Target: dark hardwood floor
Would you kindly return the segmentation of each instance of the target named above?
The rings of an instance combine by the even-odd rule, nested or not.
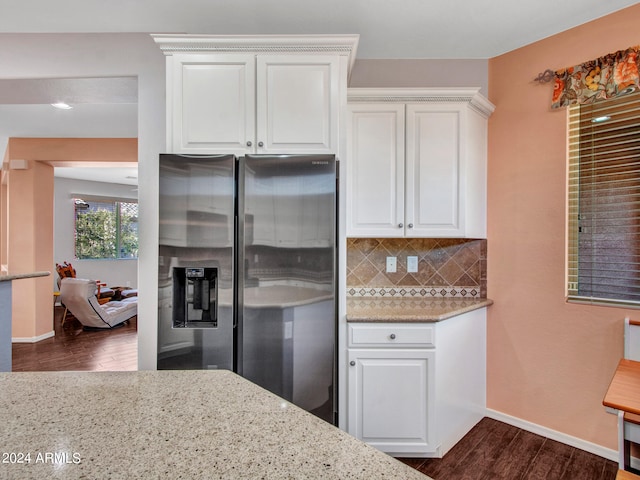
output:
[[[63,327],[60,320],[65,309],[56,306],[55,313],[55,337],[50,338],[36,343],[13,343],[12,348],[12,371],[18,372],[31,371],[133,371],[137,370],[137,321],[135,317],[122,327],[101,331],[83,331],[81,324],[74,318],[69,315]]]
[[[606,459],[489,418],[484,418],[457,444],[441,459],[416,459],[404,458],[400,460],[436,480],[535,480],[614,480],[617,472],[617,463]]]
[[[489,418],[484,418],[455,446],[441,459],[422,459],[401,458],[403,462],[436,480],[614,480],[617,472],[617,463]],[[131,371],[137,369],[137,322],[135,317],[123,327],[102,331],[84,331],[79,322],[71,317],[61,326],[62,308],[56,307],[55,337],[33,344],[13,344],[13,371]]]

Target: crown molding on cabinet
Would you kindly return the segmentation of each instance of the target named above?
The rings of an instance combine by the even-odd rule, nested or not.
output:
[[[347,95],[348,103],[362,103],[381,102],[388,103],[419,103],[442,102],[466,102],[475,111],[487,118],[494,112],[495,106],[479,92],[480,88],[473,88],[348,88]]]
[[[208,35],[202,34],[196,35],[174,34],[151,34],[151,36],[166,56],[172,55],[176,53],[256,53],[279,54],[286,53],[309,54],[335,54],[348,56],[349,73],[355,61],[359,38],[359,34],[341,35]]]

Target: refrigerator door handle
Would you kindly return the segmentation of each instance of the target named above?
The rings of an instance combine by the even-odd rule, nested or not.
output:
[[[235,341],[235,372],[242,375],[242,369],[243,341],[243,322],[244,292],[245,284],[244,280],[246,272],[244,244],[245,240],[245,186],[246,177],[245,172],[245,158],[241,157],[236,160],[236,176],[237,180],[236,187],[235,226],[235,242],[233,248],[235,252],[234,279],[235,288],[234,295],[234,301],[235,309],[233,319],[233,325]]]

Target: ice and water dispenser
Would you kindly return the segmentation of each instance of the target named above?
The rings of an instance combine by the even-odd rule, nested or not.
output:
[[[173,269],[173,328],[208,328],[217,327],[218,318],[217,317],[218,269],[213,267],[178,267]]]

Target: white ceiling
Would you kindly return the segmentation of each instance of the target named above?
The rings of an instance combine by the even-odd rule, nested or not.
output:
[[[122,0],[107,2],[103,0],[0,0],[0,33],[131,32],[229,34],[360,34],[357,59],[423,58],[432,59],[488,59],[637,3],[630,0],[540,0],[533,2],[514,0],[210,0]],[[68,137],[137,137],[137,83],[135,78],[123,77],[112,79],[0,79],[0,150],[4,151],[7,138],[14,136]],[[132,184],[135,172],[121,169],[56,169],[56,175]],[[55,111],[49,104],[61,100],[76,104],[73,110]]]
[[[119,0],[115,1],[93,0],[0,0],[0,32],[118,32],[244,34],[360,34],[357,58],[490,58],[637,3],[631,0],[446,0],[173,0]]]
[[[137,138],[137,79],[133,77],[110,77],[105,78],[31,79],[0,79],[0,151],[4,151],[9,137],[92,137],[97,138],[112,137]],[[59,177],[131,185],[137,185],[137,168],[124,168],[119,166],[114,168],[96,167],[75,168],[71,167],[55,167],[55,176]],[[49,104],[63,101],[73,106],[72,110],[61,110],[54,108]]]
[[[74,104],[73,110],[58,110],[48,104],[18,105],[0,104],[0,150],[4,151],[8,137],[116,137],[131,138],[137,136],[137,103],[130,104]],[[55,167],[55,176],[60,177],[132,185],[137,185],[137,168]],[[0,90],[3,82],[0,81]]]

